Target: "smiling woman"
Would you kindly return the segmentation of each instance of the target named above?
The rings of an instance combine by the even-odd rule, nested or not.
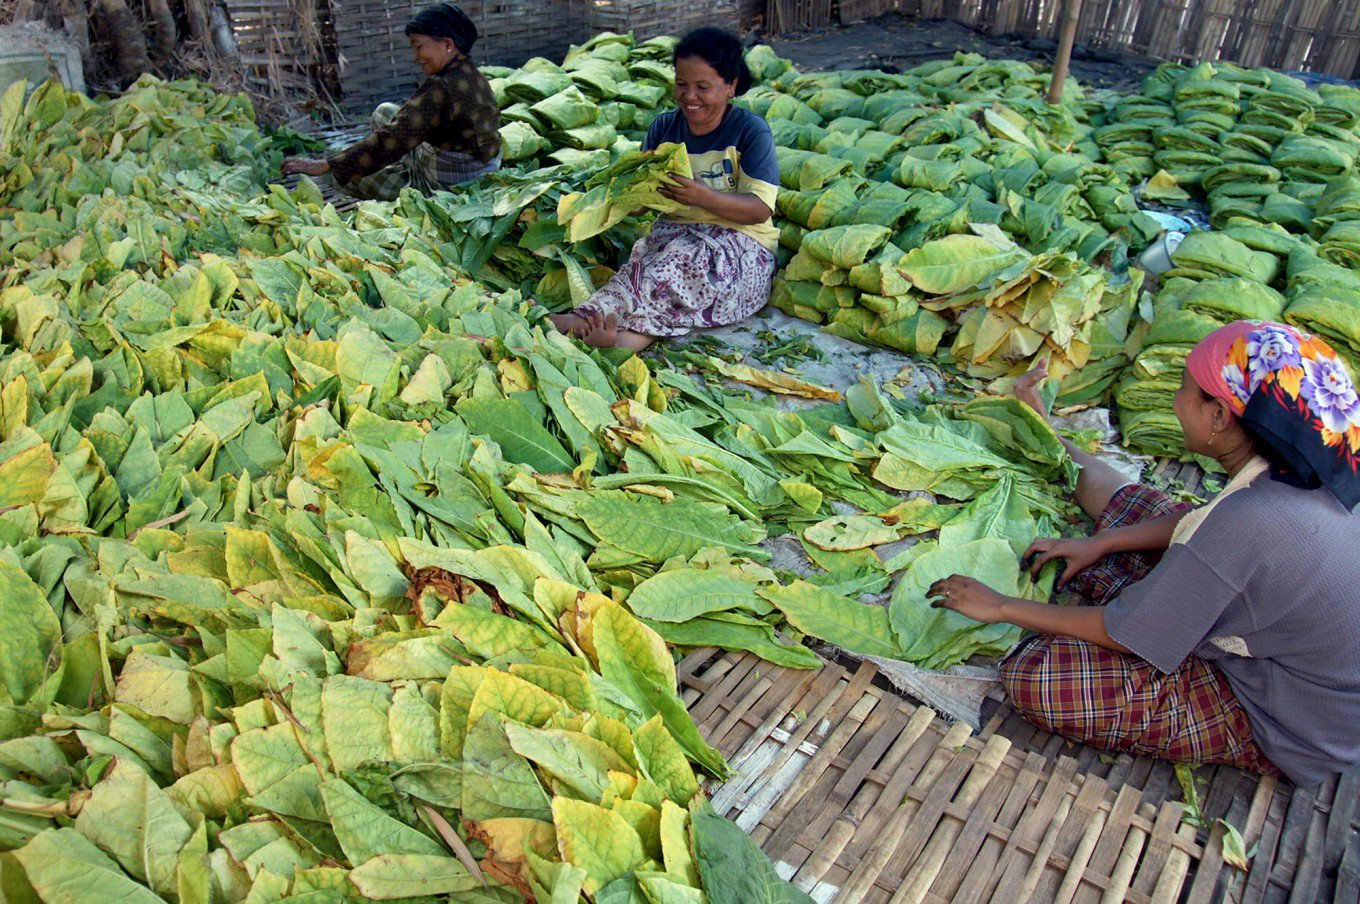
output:
[[[749,317],[767,303],[775,270],[778,233],[771,222],[780,179],[771,129],[761,117],[731,103],[752,84],[739,39],[717,28],[702,28],[684,37],[674,49],[676,109],[655,118],[642,146],[649,151],[666,142],[685,144],[690,159],[692,178],[676,176],[657,191],[684,207],[657,220],[650,235],[638,242],[620,272],[572,312],[552,316],[557,327],[593,345],[641,349],[660,337],[682,336],[697,328],[727,325]]]
[[[500,168],[499,107],[488,81],[476,68],[469,55],[478,35],[475,25],[458,7],[443,2],[423,9],[405,26],[415,61],[427,78],[413,97],[401,108],[383,103],[372,116],[373,135],[329,159],[291,158],[283,162],[283,174],[331,175],[343,190],[356,197],[391,200],[407,185],[427,193],[477,178]]]

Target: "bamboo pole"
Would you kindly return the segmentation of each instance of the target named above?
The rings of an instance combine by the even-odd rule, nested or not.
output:
[[[1074,43],[1082,4],[1082,0],[1066,0],[1061,35],[1046,101],[1054,105],[1060,102],[1064,85],[1070,66],[1070,61]]]

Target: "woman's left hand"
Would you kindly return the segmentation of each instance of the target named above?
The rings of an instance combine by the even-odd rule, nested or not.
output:
[[[980,581],[956,574],[935,582],[927,592],[927,596],[933,598],[931,605],[938,608],[949,608],[977,621],[989,624],[1004,621],[1002,610],[1006,597]]]
[[[675,174],[670,174],[670,182],[662,182],[657,190],[663,196],[669,199],[688,206],[706,207],[705,202],[713,195],[713,190],[697,180]]]
[[[281,167],[281,173],[286,176],[298,173],[314,176],[322,176],[330,171],[330,165],[327,160],[301,157],[293,157],[284,160]]]

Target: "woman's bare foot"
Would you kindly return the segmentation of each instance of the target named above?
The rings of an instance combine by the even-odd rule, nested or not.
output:
[[[618,317],[612,314],[606,315],[591,312],[584,315],[569,312],[548,315],[559,332],[572,336],[593,347],[602,348],[622,348],[635,352],[640,351],[653,343],[656,337],[618,327]]]
[[[1050,421],[1049,412],[1040,392],[1040,388],[1049,375],[1045,366],[1042,364],[1022,375],[1015,380],[1014,391],[1016,398],[1039,414],[1046,422]]]
[[[619,336],[618,319],[615,314],[586,313],[583,318],[584,326],[574,334],[585,344],[598,348],[612,348],[617,346]]]

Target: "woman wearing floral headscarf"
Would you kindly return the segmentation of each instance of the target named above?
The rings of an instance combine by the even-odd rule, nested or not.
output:
[[[341,188],[353,197],[393,201],[408,186],[426,194],[481,177],[501,168],[500,109],[488,80],[478,70],[469,55],[479,35],[473,21],[455,5],[438,2],[419,11],[405,27],[415,61],[427,78],[404,106],[382,103],[372,115],[373,134],[349,148],[326,159],[290,158],[283,162],[282,174],[330,175]]]
[[[1012,704],[1034,724],[1088,744],[1175,760],[1225,764],[1269,773],[1280,771],[1300,785],[1311,785],[1360,761],[1360,525],[1351,512],[1360,501],[1360,395],[1345,368],[1328,344],[1289,325],[1242,320],[1213,332],[1192,350],[1174,407],[1190,452],[1215,458],[1231,477],[1225,489],[1203,509],[1173,503],[1156,489],[1126,482],[1110,467],[1069,445],[1083,469],[1075,496],[1098,523],[1091,538],[1035,541],[1025,556],[1033,570],[1060,558],[1066,563],[1060,580],[1094,605],[1056,606],[1008,598],[971,579],[954,575],[930,588],[936,603],[983,622],[1010,622],[1038,633],[1021,642],[1001,664],[1002,679]],[[1036,388],[1045,375],[1038,371],[1016,387],[1019,395],[1046,416]]]

